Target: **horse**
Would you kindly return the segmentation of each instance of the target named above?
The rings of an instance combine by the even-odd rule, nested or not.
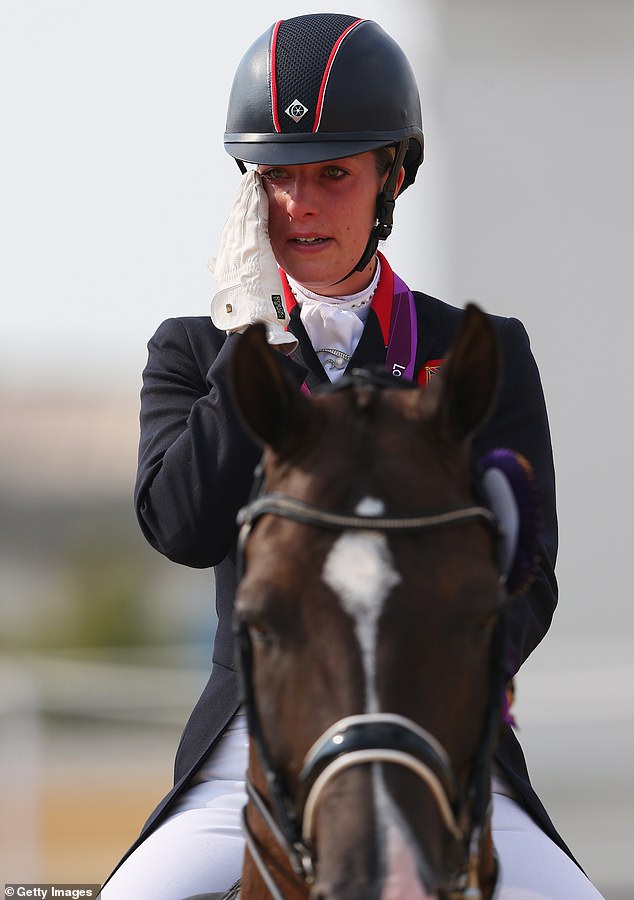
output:
[[[254,324],[240,336],[235,349],[232,372],[233,396],[246,428],[263,448],[257,491],[239,515],[238,556],[241,571],[235,606],[235,633],[249,733],[247,796],[243,821],[246,842],[241,881],[228,896],[250,900],[490,900],[496,889],[498,866],[490,829],[491,767],[507,685],[504,627],[518,521],[507,486],[494,492],[473,461],[472,441],[492,409],[500,378],[499,348],[489,317],[474,304],[466,306],[461,329],[438,376],[422,389],[371,369],[356,371],[328,390],[307,395],[287,374],[278,351],[268,346],[263,326]]]

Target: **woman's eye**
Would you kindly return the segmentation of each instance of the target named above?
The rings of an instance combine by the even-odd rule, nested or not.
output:
[[[347,174],[344,170],[337,166],[330,166],[326,168],[325,173],[327,177],[334,180],[338,180],[344,177]]]
[[[279,179],[285,176],[285,172],[283,169],[277,168],[272,168],[259,173],[263,180],[271,182]]]

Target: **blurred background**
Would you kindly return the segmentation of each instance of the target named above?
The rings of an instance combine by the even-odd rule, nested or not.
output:
[[[276,19],[321,9],[375,18],[402,44],[418,73],[424,114],[427,156],[416,185],[401,198],[386,254],[409,285],[459,305],[474,299],[489,311],[524,320],[541,371],[553,431],[561,530],[560,607],[549,636],[521,671],[516,712],[533,779],[557,825],[598,887],[612,900],[632,898],[634,682],[631,546],[634,529],[632,299],[634,231],[634,116],[634,4],[629,0],[361,0],[354,7],[283,0],[270,11],[247,0],[234,10],[205,0],[109,0],[3,0],[0,15],[0,749],[0,873],[4,881],[102,882],[170,783],[172,760],[182,725],[207,676],[214,625],[212,575],[171,565],[143,543],[131,502],[138,431],[138,395],[148,339],[166,316],[207,313],[212,285],[205,261],[214,251],[237,186],[239,172],[222,147],[226,101],[235,66],[249,43]]]

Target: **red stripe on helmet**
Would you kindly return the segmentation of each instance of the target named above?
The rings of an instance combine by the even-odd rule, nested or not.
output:
[[[279,20],[274,27],[271,43],[270,76],[273,123],[277,133],[281,133],[281,128],[278,115],[277,104],[276,63],[276,55],[277,41],[279,29],[284,20]]]
[[[323,107],[324,97],[330,73],[334,60],[343,41],[352,30],[365,20],[358,19],[347,27],[337,40],[333,47],[325,68],[318,96],[316,112],[313,128],[313,132],[318,131]]]

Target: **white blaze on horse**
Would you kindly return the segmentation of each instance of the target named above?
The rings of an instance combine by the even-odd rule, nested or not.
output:
[[[261,491],[241,513],[240,555],[243,569],[236,601],[236,628],[250,741],[245,833],[247,840],[240,895],[245,900],[268,898],[327,900],[416,900],[492,897],[498,870],[490,832],[490,770],[505,685],[503,617],[507,602],[505,575],[514,555],[512,520],[474,475],[471,442],[495,400],[499,376],[498,344],[486,315],[471,305],[453,349],[438,378],[424,389],[403,386],[394,379],[368,372],[345,379],[337,388],[308,397],[285,375],[278,354],[267,345],[263,328],[252,326],[237,343],[233,370],[234,396],[247,427],[264,448]]]

